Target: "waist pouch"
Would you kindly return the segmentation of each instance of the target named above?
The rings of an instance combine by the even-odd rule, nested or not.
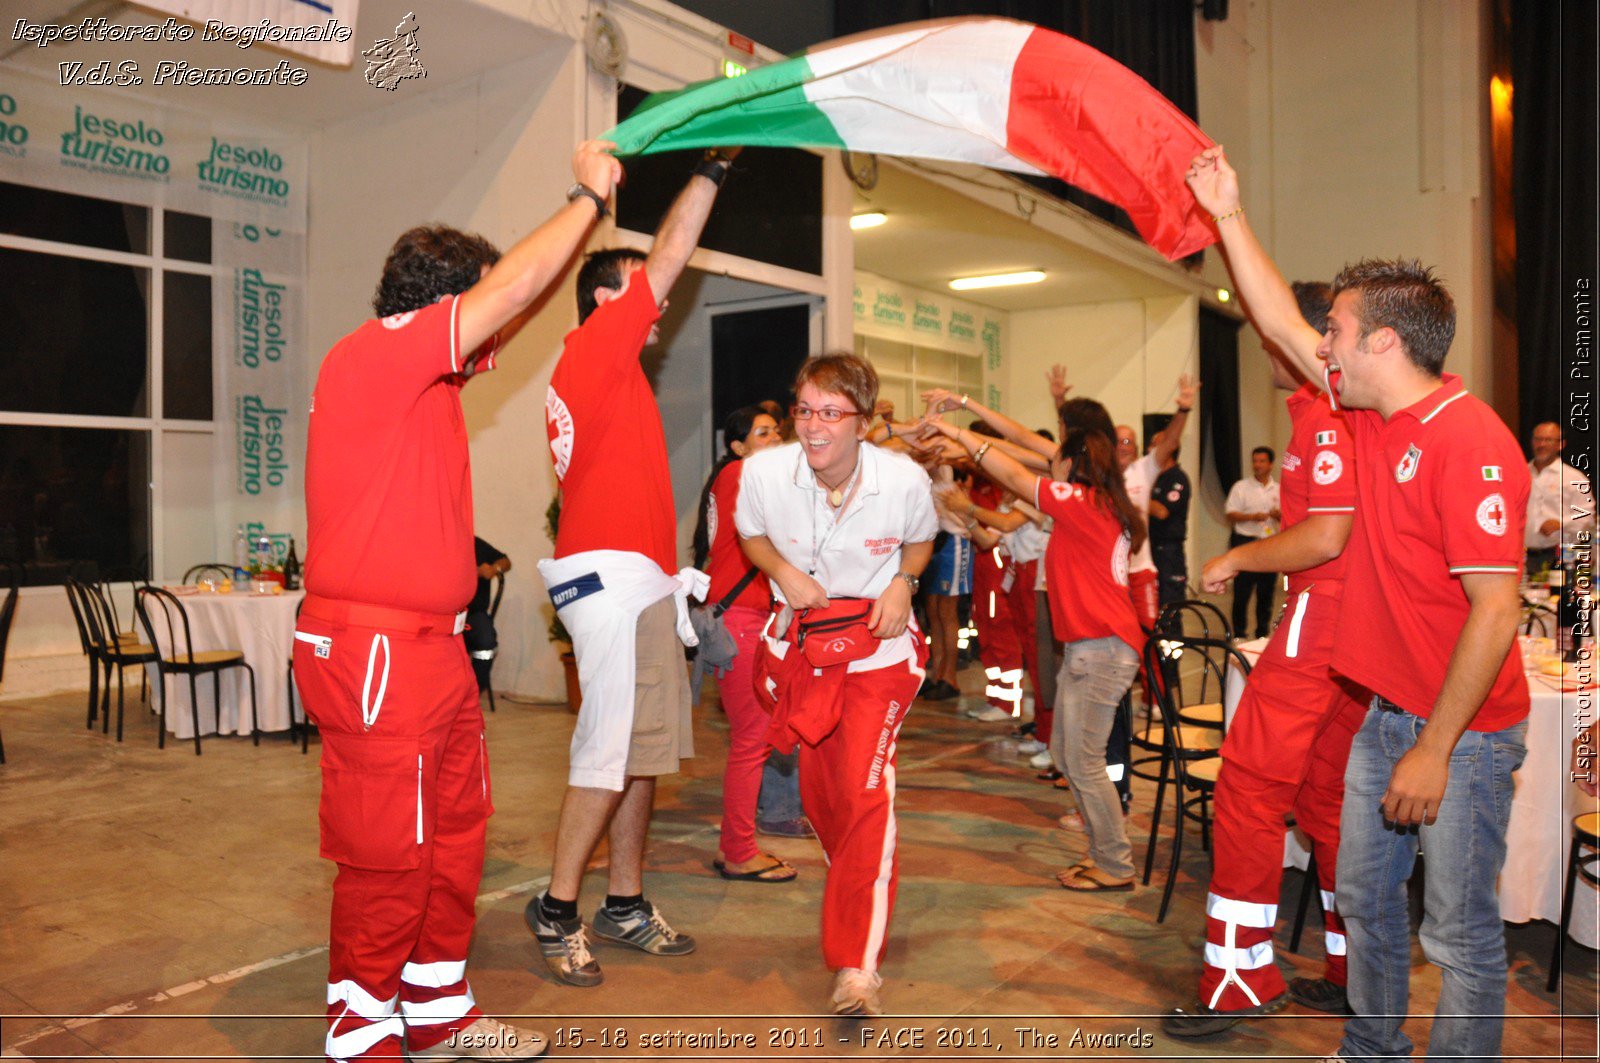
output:
[[[869,657],[883,645],[871,632],[866,621],[872,610],[873,601],[857,598],[831,599],[826,608],[809,610],[799,615],[795,625],[794,640],[797,647],[814,668],[823,668],[846,664]]]

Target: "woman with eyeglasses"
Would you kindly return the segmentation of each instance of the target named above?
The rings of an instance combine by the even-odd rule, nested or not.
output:
[[[821,923],[824,961],[836,973],[831,1008],[839,1014],[881,1015],[879,970],[898,881],[894,805],[896,735],[922,680],[926,651],[912,616],[912,597],[931,555],[936,526],[928,475],[910,458],[864,443],[878,391],[877,374],[864,359],[849,353],[808,358],[796,377],[795,442],[746,459],[735,519],[745,554],[771,581],[777,601],[757,664],[756,687],[775,708],[770,740],[782,751],[799,744],[802,800],[828,859]]]
[[[694,539],[694,567],[706,571],[711,579],[705,601],[716,609],[739,651],[730,668],[717,679],[720,701],[729,725],[729,749],[723,777],[723,808],[720,847],[714,867],[724,879],[768,883],[790,881],[798,875],[793,866],[756,846],[755,821],[768,745],[765,737],[769,718],[755,695],[753,663],[760,647],[759,635],[768,617],[771,592],[767,580],[741,551],[733,520],[745,458],[781,443],[776,419],[758,405],[734,410],[724,423],[725,451],[712,470],[703,489]]]
[[[1128,592],[1128,558],[1146,534],[1142,514],[1129,499],[1106,432],[1075,427],[1065,432],[1048,477],[1040,477],[980,434],[931,418],[925,423],[966,450],[983,473],[1034,505],[1054,521],[1045,560],[1053,631],[1065,644],[1057,683],[1052,750],[1063,763],[1090,838],[1088,856],[1056,876],[1061,887],[1077,892],[1132,891],[1134,867],[1117,790],[1107,775],[1106,746],[1119,705],[1136,675],[1143,635]]]

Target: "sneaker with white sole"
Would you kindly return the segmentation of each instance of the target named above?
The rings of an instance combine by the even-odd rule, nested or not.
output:
[[[414,1061],[491,1059],[498,1060],[530,1060],[544,1056],[549,1046],[548,1039],[541,1033],[511,1026],[489,1017],[482,1017],[437,1044],[426,1049],[409,1051],[409,1058]]]
[[[1028,739],[1018,743],[1017,754],[1020,756],[1027,756],[1031,757],[1036,754],[1046,751],[1048,747],[1045,743],[1036,739]]]
[[[651,901],[643,901],[640,907],[618,914],[603,906],[597,910],[593,920],[593,925],[596,936],[607,941],[628,945],[654,955],[671,956],[685,955],[695,950],[697,944],[691,936],[678,932],[667,923]]]
[[[1011,712],[994,705],[985,704],[966,712],[969,717],[982,722],[991,722],[1008,721],[1013,719]]]
[[[851,967],[845,967],[838,970],[830,1003],[834,1014],[857,1016],[878,1016],[882,1014],[882,1007],[878,992],[882,984],[882,979],[877,973]]]
[[[1032,768],[1042,770],[1051,767],[1053,763],[1053,759],[1048,749],[1048,747],[1036,753],[1030,760],[1029,763]]]
[[[567,984],[582,987],[598,986],[603,980],[601,969],[589,949],[588,938],[589,929],[579,917],[569,920],[548,920],[543,916],[542,903],[545,893],[535,896],[525,907],[524,920],[535,935],[542,956],[556,978]]]

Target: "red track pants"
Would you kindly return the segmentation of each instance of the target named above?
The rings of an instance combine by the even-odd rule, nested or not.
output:
[[[1285,983],[1274,962],[1272,939],[1281,887],[1286,815],[1291,813],[1312,842],[1325,916],[1326,979],[1343,986],[1346,980],[1344,927],[1335,909],[1334,891],[1345,768],[1354,735],[1366,714],[1365,698],[1330,675],[1328,665],[1338,604],[1337,588],[1319,588],[1290,599],[1288,610],[1250,676],[1221,752],[1225,762],[1216,787],[1214,807],[1214,868],[1207,900],[1205,963],[1200,982],[1200,1002],[1224,1012],[1252,1007],[1285,993]]]
[[[1036,722],[1041,708],[1040,698],[1038,650],[1036,629],[1037,617],[1037,601],[1034,589],[1037,561],[1011,563],[1013,575],[1010,589],[1004,592],[1013,633],[1020,648],[1022,666],[1035,696],[1035,714]]]
[[[765,763],[769,749],[766,738],[772,715],[760,702],[754,688],[755,660],[765,651],[760,637],[770,613],[736,605],[723,614],[724,625],[737,644],[738,653],[727,673],[718,680],[719,697],[729,724],[729,748],[723,779],[723,808],[720,845],[725,862],[742,863],[753,859],[761,853],[755,839],[755,819]]]
[[[1005,566],[999,548],[975,552],[972,587],[972,617],[978,632],[980,657],[986,673],[986,696],[989,703],[1016,715],[1020,706],[1024,660],[1022,646],[1018,639],[1007,593],[1003,589]]]
[[[485,851],[486,818],[492,811],[483,724],[474,675],[460,635],[405,633],[393,630],[334,624],[312,617],[309,607],[297,625],[293,674],[322,740],[321,855],[337,863],[331,914],[326,1056],[331,1060],[401,1059],[403,1037],[413,1050],[431,1047],[481,1016],[464,975]]]
[[[848,966],[875,972],[886,950],[888,925],[896,895],[898,877],[897,834],[894,807],[897,733],[924,676],[920,660],[846,675],[843,710],[838,726],[815,746],[800,744],[799,764],[802,802],[828,860],[821,921],[822,950],[830,971]]]

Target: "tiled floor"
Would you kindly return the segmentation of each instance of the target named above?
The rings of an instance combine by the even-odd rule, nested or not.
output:
[[[659,791],[646,887],[672,921],[700,939],[698,952],[675,960],[599,947],[606,983],[590,991],[554,985],[535,955],[520,909],[546,876],[572,718],[561,708],[502,700],[488,724],[496,803],[470,969],[475,993],[487,1010],[563,1036],[553,1055],[574,1058],[803,1058],[909,1056],[1161,1058],[1314,1058],[1335,1048],[1340,1022],[1293,1007],[1207,1042],[1174,1042],[1160,1034],[1158,1015],[1192,995],[1202,937],[1205,858],[1194,834],[1170,917],[1156,925],[1160,881],[1133,893],[1078,897],[1054,887],[1052,873],[1080,855],[1084,838],[1053,829],[1069,798],[1035,779],[1004,736],[1007,725],[970,722],[948,705],[917,704],[901,737],[898,806],[902,875],[883,992],[892,1016],[860,1023],[818,1017],[831,985],[817,949],[816,919],[825,867],[815,842],[773,842],[767,846],[801,868],[801,879],[789,885],[727,883],[710,873],[720,809],[720,768],[727,732],[714,703],[697,710],[698,758]],[[182,743],[156,750],[153,723],[136,711],[123,745],[83,729],[81,694],[0,705],[8,764],[0,768],[0,1044],[9,1058],[321,1058],[327,903],[333,868],[316,857],[317,750],[304,757],[277,735],[257,749],[241,738],[208,739],[202,758]],[[1573,948],[1563,1018],[1544,984],[1552,927],[1511,927],[1506,1059],[1595,1058],[1596,954]],[[1418,950],[1413,952],[1413,1012],[1431,1012],[1440,979]],[[1309,933],[1303,955],[1278,954],[1286,973],[1316,974],[1318,945]],[[1141,783],[1129,829],[1142,853],[1152,792]],[[605,884],[598,874],[585,886],[584,909],[598,903]],[[1301,877],[1286,875],[1284,909],[1291,912]],[[1427,1021],[1416,1018],[1408,1029],[1425,1044]]]

